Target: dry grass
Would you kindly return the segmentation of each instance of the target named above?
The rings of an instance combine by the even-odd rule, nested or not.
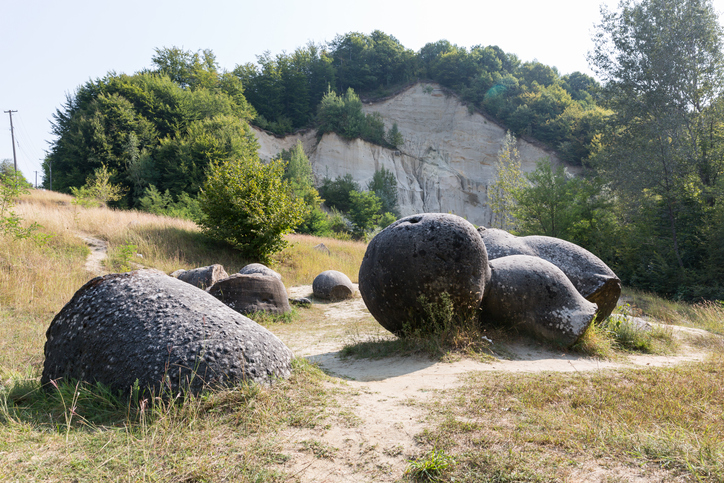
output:
[[[654,481],[673,481],[680,475],[686,480],[719,482],[724,480],[724,420],[721,416],[724,405],[724,360],[720,354],[704,364],[694,364],[675,367],[590,373],[506,374],[477,373],[469,375],[463,387],[434,402],[430,409],[438,413],[439,422],[421,436],[421,442],[460,456],[453,477],[458,481],[576,481],[576,471],[586,465],[602,468],[621,467],[628,472],[646,468],[642,473],[650,476],[658,470],[665,472]]]
[[[319,273],[328,270],[337,270],[347,275],[353,283],[357,283],[359,268],[366,249],[367,244],[363,242],[338,240],[307,235],[294,234],[286,236],[290,246],[274,256],[274,268],[282,274],[283,279],[288,286],[309,285]],[[329,251],[314,248],[322,243]]]
[[[131,244],[144,256],[140,263],[166,271],[222,263],[231,274],[247,263],[233,251],[208,241],[193,223],[144,213],[76,208],[68,196],[36,190],[17,207],[17,213],[29,222],[37,222],[54,235],[44,247],[27,240],[0,239],[0,480],[5,481],[289,481],[285,443],[276,436],[288,428],[320,428],[330,424],[326,410],[336,400],[327,378],[303,360],[296,360],[292,378],[271,388],[243,386],[196,398],[165,403],[153,401],[143,409],[113,398],[99,388],[62,386],[62,392],[41,392],[38,381],[43,359],[44,333],[52,318],[91,275],[83,269],[87,249],[75,234],[84,233],[106,240],[112,249]],[[429,449],[453,456],[457,462],[448,474],[457,481],[576,481],[588,468],[623,468],[622,477],[607,469],[601,481],[627,481],[645,471],[654,472],[659,480],[724,481],[724,370],[723,348],[719,343],[717,354],[704,364],[581,374],[514,374],[490,373],[469,375],[459,389],[442,391],[431,397],[427,420],[430,427],[417,437],[422,452]],[[292,235],[291,246],[276,256],[273,268],[282,273],[287,286],[310,284],[315,275],[330,268],[344,272],[355,282],[366,244]],[[720,304],[682,305],[661,301],[648,295],[628,292],[637,315],[650,315],[670,323],[682,323],[724,334],[724,310]],[[321,308],[302,309],[291,323],[266,322],[270,329],[304,334],[307,325],[319,323]],[[592,333],[586,342],[603,356],[614,347],[599,334]],[[323,242],[331,253],[313,250]]]

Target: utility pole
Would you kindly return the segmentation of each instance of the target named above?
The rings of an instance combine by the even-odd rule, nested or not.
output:
[[[38,171],[34,171],[35,173],[35,189],[39,188],[38,187],[38,184],[37,179]]]
[[[17,175],[17,168],[16,151],[14,137],[14,132],[12,120],[12,113],[14,112],[18,112],[17,110],[13,111],[14,110],[7,110],[9,111],[4,111],[4,113],[8,113],[10,118],[11,134],[13,153],[14,166],[16,177]]]

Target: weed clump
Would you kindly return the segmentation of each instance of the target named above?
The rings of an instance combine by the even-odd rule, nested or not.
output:
[[[418,303],[423,309],[423,316],[414,323],[405,323],[402,330],[397,338],[368,341],[347,345],[341,351],[342,357],[376,358],[390,356],[398,356],[422,353],[434,358],[448,358],[457,353],[484,359],[490,357],[491,341],[484,334],[478,319],[477,307],[455,307],[452,298],[447,292],[443,292],[437,301],[430,300],[424,295],[418,296]]]

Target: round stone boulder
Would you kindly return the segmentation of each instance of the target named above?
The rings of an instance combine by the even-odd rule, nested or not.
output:
[[[321,273],[314,279],[312,288],[315,297],[324,300],[342,300],[354,296],[355,289],[351,281],[348,276],[341,272],[333,270],[329,270]]]
[[[156,270],[140,270],[94,278],[83,286],[54,318],[46,332],[45,359],[41,381],[45,386],[52,380],[60,379],[102,383],[115,391],[128,394],[136,382],[142,390],[149,390],[154,394],[174,397],[184,389],[196,394],[204,389],[247,382],[270,383],[276,378],[287,378],[291,372],[292,353],[275,335],[246,317],[231,309],[206,292]]]
[[[260,263],[254,263],[246,265],[237,273],[246,275],[251,274],[258,274],[275,277],[280,280],[282,279],[281,274],[264,265]]]
[[[400,219],[383,230],[369,243],[359,271],[359,289],[365,303],[370,312],[383,327],[398,335],[419,327],[426,317],[426,305],[439,302],[444,291],[448,294],[454,308],[457,312],[477,309],[483,297],[490,275],[485,245],[473,225],[461,217],[449,214],[428,213],[410,216]]]
[[[283,284],[279,278],[258,273],[236,274],[218,282],[210,288],[209,293],[231,308],[242,314],[248,314],[258,312],[265,312],[273,314],[283,314],[291,311],[287,293]]]
[[[603,320],[610,315],[615,308],[621,293],[621,281],[616,275],[603,261],[587,250],[573,243],[553,237],[541,236],[517,237],[503,230],[480,227],[478,230],[487,248],[489,260],[514,255],[536,256],[554,264],[563,271],[579,292],[587,300],[598,305],[597,320]]]
[[[494,322],[513,327],[530,334],[537,338],[556,343],[566,347],[573,345],[586,330],[596,316],[596,305],[584,299],[565,274],[555,265],[538,257],[523,255],[513,255],[489,261],[492,271],[490,288],[481,305],[480,317],[482,322]]]
[[[207,289],[214,285],[218,281],[227,278],[228,275],[223,266],[218,264],[207,266],[189,270],[178,270],[172,273],[171,276],[202,289]]]

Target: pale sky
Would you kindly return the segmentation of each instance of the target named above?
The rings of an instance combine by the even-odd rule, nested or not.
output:
[[[600,18],[599,7],[603,4],[615,9],[618,0],[501,0],[497,1],[425,0],[367,0],[363,2],[270,0],[266,1],[199,0],[128,0],[121,2],[78,0],[0,0],[0,51],[2,71],[0,75],[0,110],[13,110],[18,167],[32,183],[53,137],[50,133],[52,115],[80,85],[111,72],[132,74],[151,65],[154,48],[178,46],[188,50],[212,49],[222,69],[231,70],[237,65],[255,61],[257,54],[289,52],[312,41],[318,43],[330,42],[336,35],[354,31],[368,34],[377,29],[395,37],[407,48],[417,51],[427,43],[445,39],[460,46],[495,45],[525,61],[536,60],[559,69],[561,75],[579,71],[591,74],[585,55],[592,47],[592,33]],[[0,112],[0,160],[13,157],[9,116]],[[724,0],[713,0],[718,13],[724,11]]]

